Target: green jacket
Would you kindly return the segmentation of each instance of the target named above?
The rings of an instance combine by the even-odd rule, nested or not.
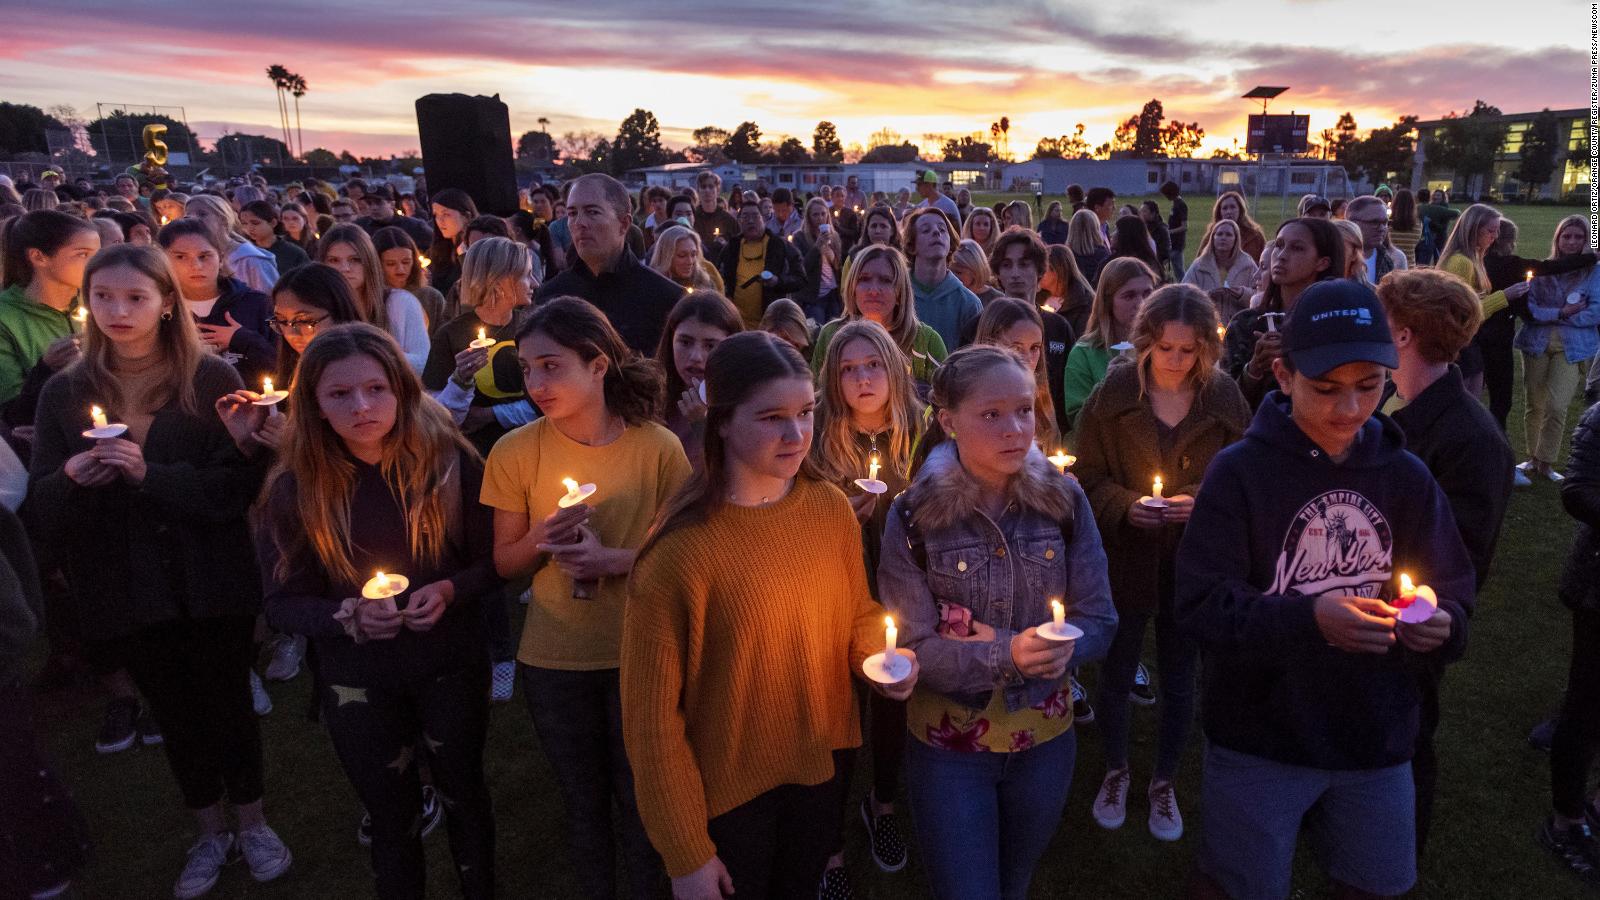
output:
[[[911,362],[911,373],[914,381],[921,385],[929,385],[935,371],[948,355],[945,344],[937,332],[928,325],[919,323],[918,331],[913,340],[911,351],[907,354]],[[814,375],[818,374],[825,359],[828,346],[834,335],[846,320],[841,318],[833,320],[822,327],[818,336],[811,361],[811,367]]]
[[[1076,420],[1088,397],[1099,383],[1104,380],[1111,356],[1110,350],[1089,343],[1087,339],[1081,339],[1071,348],[1064,368],[1062,395],[1065,412],[1069,422]]]
[[[28,372],[37,364],[52,342],[73,333],[73,324],[68,314],[28,299],[23,286],[13,286],[0,292],[0,404],[8,403],[19,395]]]

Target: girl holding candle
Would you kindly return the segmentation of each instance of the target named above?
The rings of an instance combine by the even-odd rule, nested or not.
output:
[[[345,224],[331,227],[319,241],[317,261],[331,266],[345,278],[366,321],[390,333],[401,346],[414,369],[422,372],[428,357],[430,345],[426,318],[416,297],[407,291],[389,288],[386,284],[376,249],[367,233],[357,225]]]
[[[1118,352],[1109,348],[1130,340],[1135,319],[1142,304],[1155,288],[1158,278],[1148,265],[1137,259],[1125,257],[1108,261],[1101,271],[1094,294],[1094,304],[1082,335],[1069,354],[1064,374],[1063,399],[1067,415],[1075,421],[1089,393],[1104,379],[1112,357]]]
[[[820,369],[833,336],[845,322],[864,319],[877,323],[888,332],[909,362],[913,379],[924,389],[931,379],[934,371],[946,356],[946,348],[938,333],[917,320],[910,275],[905,257],[895,248],[874,244],[866,247],[857,254],[844,282],[843,292],[845,307],[843,316],[828,323],[820,330],[812,360],[813,369]]]
[[[700,291],[688,295],[676,303],[667,318],[655,358],[665,372],[662,408],[665,412],[664,423],[679,440],[694,472],[700,472],[704,461],[704,424],[707,406],[701,397],[700,389],[706,377],[705,368],[710,354],[721,341],[743,330],[742,318],[729,300],[716,292]]]
[[[420,255],[417,245],[405,230],[396,226],[386,226],[376,230],[371,236],[383,269],[385,283],[389,289],[406,291],[416,296],[424,311],[430,331],[453,318],[456,311],[455,307],[448,307],[444,296],[429,284],[429,269],[420,262]]]
[[[699,900],[737,896],[814,896],[830,856],[838,849],[849,751],[860,744],[859,719],[851,678],[868,656],[884,649],[884,610],[870,599],[856,517],[838,489],[813,475],[806,456],[811,444],[814,389],[806,361],[783,340],[763,332],[746,332],[721,342],[707,362],[706,468],[663,510],[634,570],[623,628],[622,687],[626,744],[636,770],[640,814],[672,877],[675,897]],[[917,681],[914,657],[906,680],[874,689],[903,701]],[[806,602],[795,603],[795,572],[806,572]]]
[[[168,761],[201,832],[173,891],[178,898],[196,897],[212,888],[231,854],[241,849],[255,879],[267,881],[286,873],[292,857],[264,819],[261,738],[252,705],[249,677],[260,588],[245,515],[262,482],[263,468],[244,459],[211,408],[217,399],[241,387],[235,369],[201,349],[192,318],[184,313],[179,281],[161,250],[121,243],[98,253],[85,269],[84,284],[91,316],[84,332],[84,359],[49,380],[40,399],[29,499],[36,540],[60,549],[86,638],[118,641],[129,669],[161,726]],[[81,436],[95,404],[129,429],[122,437],[93,441]],[[237,818],[237,834],[228,828],[228,806]]]
[[[185,307],[195,319],[201,340],[214,352],[233,362],[245,384],[259,384],[262,376],[271,376],[275,366],[275,345],[268,322],[271,312],[268,296],[250,288],[224,267],[224,250],[207,224],[195,218],[183,218],[164,226],[157,239],[178,276]]]
[[[1600,348],[1600,276],[1593,267],[1525,282],[1530,320],[1516,335],[1513,346],[1522,353],[1526,407],[1525,422],[1529,460],[1521,464],[1522,471],[1558,482],[1563,478],[1552,466],[1567,438],[1565,425],[1573,394],[1584,377],[1584,366]],[[1588,219],[1582,215],[1570,215],[1561,220],[1552,237],[1551,260],[1584,256],[1589,250]]]
[[[1044,323],[1039,310],[1031,304],[1014,298],[1000,298],[988,304],[977,323],[976,342],[1009,348],[1023,358],[1035,372],[1036,390],[1035,425],[1036,439],[1041,447],[1054,448],[1058,445],[1061,433],[1057,426],[1044,353]]]
[[[273,626],[314,640],[320,710],[342,767],[372,819],[371,861],[379,897],[422,898],[426,885],[420,829],[424,811],[417,764],[425,760],[438,793],[447,806],[450,843],[463,897],[493,897],[494,827],[482,760],[488,721],[486,653],[478,602],[497,597],[501,584],[493,569],[491,512],[475,498],[482,481],[482,462],[441,408],[427,397],[393,338],[372,326],[359,322],[329,329],[307,347],[292,393],[294,421],[267,494],[267,511],[256,541]],[[364,600],[363,588],[374,570],[405,575],[410,587],[399,600]]]
[[[652,249],[649,264],[651,268],[682,286],[688,291],[707,291],[721,293],[724,288],[722,278],[715,265],[705,259],[698,234],[686,225],[672,224],[661,231]]]
[[[1484,318],[1488,319],[1514,302],[1519,304],[1526,297],[1531,286],[1527,280],[1517,279],[1497,290],[1485,266],[1485,256],[1499,238],[1503,215],[1493,207],[1482,203],[1469,206],[1454,223],[1440,250],[1438,268],[1463,280],[1479,294]],[[1474,396],[1480,395],[1483,387],[1484,373],[1481,347],[1473,345],[1464,356],[1463,374],[1468,392]]]
[[[457,288],[466,311],[433,331],[427,365],[422,372],[422,383],[454,416],[460,428],[484,454],[509,430],[533,420],[535,414],[522,389],[520,375],[514,367],[512,343],[526,314],[535,285],[528,248],[507,238],[491,237],[478,240],[467,250]]]
[[[1032,368],[1009,349],[973,344],[954,353],[935,377],[931,399],[935,419],[919,453],[925,459],[911,487],[895,501],[884,538],[878,588],[901,628],[901,640],[923,660],[924,674],[908,708],[907,794],[934,897],[1026,897],[1035,865],[1058,827],[1071,779],[1076,743],[1066,674],[1069,663],[1093,662],[1104,654],[1116,627],[1101,544],[1087,499],[1075,481],[1062,475],[1033,444],[1036,388]],[[1036,626],[1052,621],[1051,598],[1064,599],[1071,623],[1084,631],[1076,641],[1052,641],[1037,634]]]
[[[0,389],[0,404],[9,403],[23,393],[25,381],[33,380],[42,386],[43,379],[78,358],[78,348],[70,313],[81,290],[85,265],[100,247],[100,239],[94,228],[81,218],[53,210],[31,212],[7,221],[0,239],[4,257],[0,262]],[[8,416],[13,425],[31,425],[31,415],[24,420]],[[42,362],[44,370],[33,374]]]
[[[854,321],[842,326],[824,359],[816,416],[818,434],[811,451],[811,462],[822,477],[845,491],[861,525],[868,585],[877,598],[876,572],[882,552],[882,540],[892,500],[909,484],[912,454],[920,435],[924,411],[900,349],[880,326],[868,321]],[[884,871],[899,871],[907,857],[895,813],[894,799],[898,791],[906,726],[905,705],[873,693],[868,701],[873,771],[872,788],[861,809],[875,863]],[[882,494],[869,493],[854,484],[864,476],[884,483],[888,489]],[[832,870],[843,864],[842,848],[830,862],[827,877],[837,880],[845,876]]]
[[[663,378],[658,365],[631,352],[599,309],[575,297],[560,297],[542,302],[517,332],[517,353],[529,398],[543,411],[543,417],[508,434],[490,452],[481,499],[494,510],[496,568],[507,580],[533,579],[519,656],[525,698],[535,729],[563,790],[574,866],[585,897],[615,897],[616,844],[620,843],[635,896],[658,890],[662,866],[639,821],[621,727],[618,674],[626,578],[652,519],[690,475],[690,465],[673,433],[657,423]],[[557,509],[567,490],[562,479],[598,486],[590,501]],[[597,582],[586,598],[574,597],[574,582]],[[612,826],[613,801],[622,809],[615,833]]]
[[[1172,285],[1152,293],[1133,323],[1134,366],[1114,366],[1088,399],[1079,418],[1076,443],[1079,460],[1074,470],[1092,506],[1106,550],[1110,582],[1118,613],[1118,629],[1101,671],[1097,720],[1105,748],[1106,772],[1092,811],[1099,825],[1112,830],[1123,825],[1132,776],[1128,756],[1130,696],[1147,627],[1154,619],[1161,705],[1156,757],[1147,793],[1150,803],[1148,828],[1158,840],[1177,841],[1184,828],[1173,784],[1193,717],[1196,651],[1178,632],[1173,613],[1174,556],[1202,477],[1213,456],[1244,435],[1250,413],[1234,381],[1214,366],[1221,353],[1214,308],[1208,296],[1192,285]],[[1166,500],[1166,507],[1153,508],[1141,502],[1147,490]],[[1153,491],[1152,473],[1160,473],[1170,484]]]

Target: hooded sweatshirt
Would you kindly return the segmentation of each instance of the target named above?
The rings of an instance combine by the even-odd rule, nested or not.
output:
[[[1364,424],[1344,463],[1336,463],[1291,420],[1288,398],[1275,390],[1265,398],[1243,440],[1220,452],[1208,471],[1178,551],[1176,612],[1181,629],[1205,652],[1202,709],[1207,738],[1228,749],[1285,763],[1329,770],[1375,769],[1411,760],[1418,730],[1419,698],[1413,667],[1421,662],[1453,662],[1465,651],[1468,612],[1474,600],[1474,568],[1458,534],[1448,501],[1422,462],[1403,449],[1403,435],[1390,419],[1377,414]],[[1397,642],[1384,654],[1349,653],[1331,646],[1318,627],[1313,613],[1316,597],[1325,593],[1394,598],[1399,572],[1433,588],[1453,623],[1450,639],[1427,655],[1417,654]]]
[[[982,313],[982,306],[976,295],[964,286],[954,274],[947,271],[945,277],[937,285],[927,286],[912,278],[915,311],[919,322],[926,324],[939,333],[947,348],[960,347],[960,338],[970,323],[975,323]]]

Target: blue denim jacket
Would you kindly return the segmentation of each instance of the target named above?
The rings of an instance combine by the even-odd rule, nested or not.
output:
[[[1009,642],[1017,633],[1051,620],[1050,599],[1063,599],[1068,621],[1085,631],[1074,647],[1074,665],[1102,659],[1116,630],[1117,617],[1110,595],[1106,558],[1088,500],[1075,481],[1060,474],[1036,447],[1010,485],[1011,503],[997,522],[979,509],[979,488],[962,466],[952,443],[934,448],[911,487],[896,500],[888,519],[878,573],[880,597],[899,622],[901,642],[919,655],[920,684],[972,709],[986,707],[995,688],[1004,689],[1006,708],[1011,711],[1035,705],[1060,687],[1060,680],[1024,678],[1012,661]],[[993,628],[997,637],[991,642],[962,641],[937,635],[939,600],[970,608],[973,619]],[[911,523],[926,551],[927,569],[919,567],[908,538],[903,508],[909,508]],[[1060,522],[1071,515],[1072,546],[1064,546]]]
[[[1600,303],[1600,266],[1594,266],[1585,271],[1563,275],[1541,276],[1533,280],[1528,296],[1529,312],[1534,321],[1524,326],[1514,339],[1515,348],[1534,355],[1544,354],[1552,331],[1559,328],[1563,345],[1563,356],[1571,364],[1591,360],[1600,348]],[[1562,322],[1559,318],[1560,311],[1574,292],[1588,299],[1588,307]]]

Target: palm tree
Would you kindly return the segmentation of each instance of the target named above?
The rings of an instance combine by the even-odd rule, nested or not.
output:
[[[288,123],[287,106],[285,95],[291,75],[287,69],[280,64],[273,64],[266,69],[266,74],[273,83],[277,93],[278,108],[280,115],[280,126],[285,145],[288,145],[290,138]]]
[[[550,122],[550,118],[541,116],[537,119],[537,123],[541,126],[541,130],[548,138],[548,126]],[[541,148],[541,152],[548,160],[551,156],[550,149],[553,145],[547,140]]]
[[[303,133],[301,129],[299,101],[308,91],[307,83],[304,77],[298,74],[292,74],[289,88],[295,100],[295,125],[298,148],[298,154],[303,157]]]

